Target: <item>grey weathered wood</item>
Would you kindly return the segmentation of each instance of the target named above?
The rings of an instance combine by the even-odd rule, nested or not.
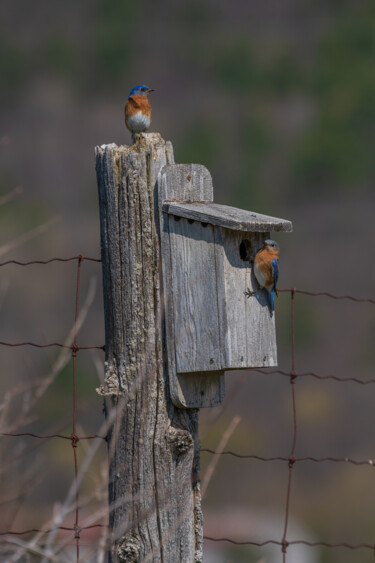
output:
[[[173,162],[173,148],[157,134],[142,134],[134,147],[109,145],[96,148],[96,163],[100,208],[106,343],[105,380],[100,390],[105,399],[106,415],[108,422],[110,529],[113,537],[108,561],[198,562],[202,560],[202,521],[198,478],[199,456],[199,444],[197,434],[197,411],[177,409],[172,403],[169,391],[169,373],[167,368],[163,305],[164,301],[160,280],[160,252],[158,236],[158,210],[154,189],[159,170],[168,162]]]
[[[217,368],[219,357],[219,343],[212,331],[214,326],[217,332],[217,317],[218,313],[216,291],[211,294],[199,290],[194,281],[194,275],[199,279],[214,275],[215,263],[212,252],[213,246],[203,240],[200,234],[204,228],[201,224],[191,225],[186,220],[176,221],[163,211],[163,202],[170,199],[209,202],[213,200],[213,189],[211,175],[204,166],[195,164],[181,165],[167,165],[160,173],[159,182],[160,231],[166,318],[166,328],[170,385],[171,394],[174,404],[183,407],[198,408],[218,405],[223,399],[225,392],[224,372]],[[197,245],[197,253],[193,256],[189,251],[190,238],[185,236],[188,227],[190,233],[195,233],[196,240],[202,239],[202,243]],[[204,299],[210,300],[216,308],[215,324],[211,326],[212,314],[205,319]],[[209,377],[199,371],[207,356],[210,369]],[[205,336],[205,330],[212,337],[208,346]],[[191,326],[196,326],[199,331],[191,333]],[[187,355],[183,350],[189,350]]]
[[[286,220],[265,215],[228,206],[212,203],[197,203],[184,203],[177,201],[166,201],[163,206],[163,211],[169,214],[219,226],[229,229],[251,232],[288,231],[292,231],[292,223]]]
[[[217,394],[212,387],[209,393],[192,381],[198,375],[201,381],[218,386],[214,377],[204,379],[201,373],[220,374],[226,370],[273,366],[277,365],[275,315],[271,312],[266,291],[259,289],[252,272],[253,260],[264,239],[270,236],[270,229],[291,230],[292,224],[288,221],[219,205],[213,204],[212,182],[208,180],[208,170],[196,165],[169,165],[162,170],[160,181],[162,187],[160,191],[162,210],[161,238],[163,258],[163,277],[166,290],[166,325],[173,401],[186,406],[210,406],[208,396],[221,401],[224,390]],[[247,288],[256,292],[248,298],[245,294]],[[201,186],[209,185],[209,192],[205,193]],[[241,255],[241,245],[245,245],[247,251]],[[182,378],[187,382],[182,393]],[[185,197],[190,203],[180,201]],[[195,198],[201,203],[192,203]]]
[[[216,268],[218,283],[219,325],[221,348],[221,368],[227,370],[255,367],[267,367],[277,365],[276,335],[275,326],[275,315],[270,313],[268,297],[265,290],[259,290],[252,271],[252,263],[257,251],[262,245],[263,240],[269,237],[270,233],[248,233],[215,227]],[[243,260],[240,255],[240,245],[245,240],[249,247],[249,259]],[[247,298],[246,289],[257,292],[253,295]]]
[[[164,177],[162,188],[160,204],[162,205],[169,200],[173,201],[209,203],[213,201],[213,187],[211,174],[205,166],[198,164],[176,164],[163,171]]]
[[[221,369],[220,354],[220,343],[217,330],[219,318],[218,301],[216,282],[216,273],[214,231],[212,226],[203,227],[198,221],[191,225],[184,219],[176,221],[172,218],[169,222],[172,274],[172,289],[173,295],[176,356],[176,368],[178,373],[206,371],[208,365],[213,372]],[[192,237],[195,242],[194,246],[190,245]]]
[[[259,290],[252,273],[252,260],[265,238],[269,237],[269,233],[246,233],[203,224],[199,222],[189,223],[187,219],[170,217],[169,224],[171,262],[172,295],[174,311],[174,339],[177,373],[209,372],[214,371],[273,366],[277,364],[275,317],[270,311],[268,297],[265,290]],[[251,250],[248,259],[242,260],[240,253],[240,245],[245,240]],[[246,297],[246,289],[256,291],[255,295]]]

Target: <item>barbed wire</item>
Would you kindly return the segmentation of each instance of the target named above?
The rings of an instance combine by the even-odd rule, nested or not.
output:
[[[356,377],[340,377],[333,375],[323,375],[313,372],[296,372],[295,365],[296,346],[295,341],[295,295],[300,294],[312,297],[325,297],[335,300],[347,300],[357,303],[375,304],[375,300],[347,295],[336,295],[326,292],[313,292],[292,288],[278,290],[290,294],[291,346],[290,371],[276,369],[252,368],[249,372],[281,375],[289,378],[292,407],[292,431],[289,455],[269,457],[252,454],[245,454],[229,450],[219,451],[203,447],[200,452],[220,456],[232,456],[239,459],[257,460],[263,462],[282,462],[288,465],[288,475],[285,496],[283,533],[281,540],[269,539],[262,542],[247,540],[241,541],[233,538],[204,536],[205,540],[215,542],[226,542],[236,545],[245,545],[262,547],[270,544],[280,546],[284,563],[286,563],[287,551],[290,546],[301,545],[312,547],[343,548],[354,550],[365,548],[375,551],[375,544],[366,543],[352,544],[345,542],[332,543],[320,541],[312,542],[301,540],[287,541],[290,513],[290,502],[295,464],[303,462],[322,463],[326,462],[351,464],[355,466],[374,466],[374,460],[357,460],[347,457],[338,458],[332,457],[295,457],[298,429],[296,404],[295,383],[300,378],[310,377],[320,380],[331,380],[341,383],[354,383],[362,385],[375,384],[375,379],[364,380]],[[105,350],[104,345],[80,346],[77,341],[77,325],[79,309],[81,270],[82,262],[87,261],[101,263],[100,259],[79,254],[68,258],[55,257],[47,260],[38,260],[26,261],[10,260],[0,263],[0,267],[12,265],[23,267],[34,265],[46,265],[56,262],[77,262],[76,277],[74,327],[72,343],[70,345],[59,342],[39,343],[29,341],[21,342],[10,342],[0,341],[0,346],[48,348],[57,347],[71,350],[72,356],[73,400],[72,425],[71,434],[38,434],[30,432],[2,432],[0,436],[15,437],[30,437],[42,440],[56,438],[70,441],[73,449],[74,479],[74,522],[72,526],[54,526],[43,529],[33,528],[22,530],[9,530],[0,532],[0,537],[26,535],[35,533],[48,534],[57,530],[72,532],[76,547],[76,561],[80,559],[80,534],[86,530],[97,528],[107,528],[108,524],[101,522],[85,526],[80,524],[79,490],[77,446],[80,441],[99,439],[105,441],[107,437],[96,434],[80,436],[77,432],[77,354],[83,350]]]

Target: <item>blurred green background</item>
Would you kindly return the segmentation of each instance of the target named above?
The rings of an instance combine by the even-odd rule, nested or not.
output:
[[[281,245],[280,286],[373,298],[375,223],[373,219],[375,162],[373,154],[375,131],[375,3],[368,1],[288,1],[207,0],[143,2],[112,0],[51,1],[3,0],[0,5],[0,260],[15,259],[29,260],[80,254],[99,257],[100,249],[94,146],[105,143],[130,144],[130,136],[123,123],[123,105],[132,86],[143,82],[157,90],[152,96],[153,119],[151,128],[173,143],[176,162],[203,162],[213,174],[215,201],[293,220],[294,233],[273,235]],[[373,468],[332,464],[312,465],[306,462],[296,466],[292,492],[290,539],[371,544],[375,524]],[[287,466],[225,458],[220,461],[204,500],[205,533],[259,541],[282,538]],[[297,370],[368,379],[374,375],[374,315],[371,306],[296,296]],[[283,376],[233,373],[227,375],[227,398],[222,407],[201,414],[202,447],[215,447],[235,414],[242,418],[227,447],[264,456],[288,455],[291,443],[290,383]],[[373,388],[305,379],[296,381],[298,428],[297,455],[338,456],[365,459],[374,457],[373,424]],[[45,341],[65,339],[74,319],[75,264],[4,268],[0,270],[1,341]],[[2,520],[18,528],[40,526],[64,497],[72,479],[72,452],[58,444],[37,445],[2,440],[3,456],[17,460],[38,450],[39,469],[45,476],[39,488],[34,487],[14,516],[8,498],[17,495],[23,472],[22,466],[3,477]],[[2,350],[1,392],[12,395],[5,429],[16,420],[15,407],[25,401],[11,391],[50,373],[57,358],[55,351]],[[51,429],[69,431],[71,420],[71,366],[69,362],[23,422],[22,429],[47,433]],[[95,394],[103,370],[100,352],[79,355],[79,420],[85,433],[94,434],[101,423],[101,398]],[[100,266],[84,263],[82,277],[82,301],[96,283],[97,289],[79,338],[81,345],[104,343]],[[287,563],[372,562],[371,550],[289,548]],[[206,542],[206,562],[280,561],[280,549],[240,548]],[[276,307],[280,369],[290,369],[289,295],[281,294]],[[89,492],[105,459],[105,447],[82,486]],[[210,457],[202,453],[202,475]]]

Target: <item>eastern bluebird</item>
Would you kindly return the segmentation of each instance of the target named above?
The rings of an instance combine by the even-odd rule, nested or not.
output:
[[[265,288],[270,296],[271,312],[275,310],[274,301],[274,292],[277,296],[277,284],[279,272],[278,261],[280,250],[278,243],[270,239],[268,239],[263,242],[263,246],[257,253],[254,260],[254,274],[260,288]],[[245,295],[249,296],[256,292],[247,291]]]
[[[125,122],[126,126],[131,133],[134,142],[135,134],[143,132],[149,128],[151,120],[151,107],[148,99],[147,94],[154,91],[153,89],[145,85],[138,85],[131,90],[129,94],[128,99],[125,105]]]

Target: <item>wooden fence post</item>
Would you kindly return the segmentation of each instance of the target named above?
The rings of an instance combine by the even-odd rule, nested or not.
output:
[[[110,540],[109,561],[144,561],[169,563],[202,561],[202,522],[198,473],[199,469],[198,415],[197,409],[180,409],[174,406],[170,397],[166,351],[163,298],[161,281],[157,197],[155,192],[158,173],[165,164],[173,162],[173,148],[157,134],[141,134],[136,146],[105,145],[96,148],[96,166],[99,191],[106,343],[105,380],[100,390],[105,399],[105,410],[108,423]]]

